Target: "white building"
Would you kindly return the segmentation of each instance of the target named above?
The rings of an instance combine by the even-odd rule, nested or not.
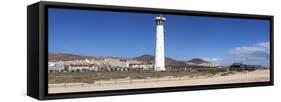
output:
[[[155,71],[165,71],[165,62],[164,47],[164,22],[166,19],[161,15],[159,16],[157,16],[155,20],[156,20],[156,41],[155,56],[155,63],[154,67]]]
[[[129,67],[132,68],[140,68],[144,70],[149,70],[147,69],[153,68],[153,64],[150,64],[140,63],[138,64],[130,64]]]
[[[51,72],[60,72],[64,71],[65,66],[63,65],[65,65],[64,62],[60,61],[58,62],[48,62],[48,71]]]

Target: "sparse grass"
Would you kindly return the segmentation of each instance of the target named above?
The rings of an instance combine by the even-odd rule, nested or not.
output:
[[[49,84],[64,83],[94,83],[99,80],[121,79],[129,78],[132,79],[141,79],[152,78],[169,76],[178,77],[187,76],[191,77],[200,76],[212,76],[218,74],[222,75],[220,76],[225,76],[231,74],[235,71],[245,71],[243,70],[253,71],[253,69],[237,69],[217,68],[194,68],[190,70],[192,71],[175,70],[171,71],[164,71],[158,72],[146,70],[144,71],[114,71],[94,72],[65,72],[49,73],[48,76],[49,74],[48,78]]]
[[[220,74],[221,76],[225,76],[235,73],[233,71],[228,71]]]
[[[229,68],[229,70],[238,72],[247,71],[255,71],[257,69],[255,68],[251,68],[245,67],[243,68]]]

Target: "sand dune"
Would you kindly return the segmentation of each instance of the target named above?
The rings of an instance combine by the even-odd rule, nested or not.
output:
[[[218,84],[240,83],[257,82],[265,82],[270,80],[270,71],[266,69],[267,70],[258,70],[250,72],[236,72],[236,73],[224,76],[217,75],[209,77],[204,76],[191,78],[187,76],[185,77],[168,77],[158,78],[140,79],[132,80],[124,79],[112,80],[104,81],[100,81],[94,84],[78,83],[56,84],[49,84],[49,93],[59,93],[76,92],[93,91],[114,90],[128,89],[145,88],[164,87],[185,86],[203,85]]]

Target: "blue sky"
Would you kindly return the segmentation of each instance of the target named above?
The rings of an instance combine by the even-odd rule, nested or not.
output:
[[[123,12],[98,11],[90,10],[60,9],[50,8],[49,11],[49,52],[70,53],[83,55],[106,56],[125,57],[129,58],[139,56],[145,54],[149,54],[154,55],[155,47],[155,24],[154,19],[158,14],[129,13]],[[255,64],[269,65],[269,35],[270,31],[269,26],[269,21],[267,20],[244,19],[211,17],[191,16],[169,15],[163,15],[166,17],[165,26],[166,36],[165,45],[165,56],[180,60],[189,60],[193,58],[200,58],[221,64],[229,64],[233,62],[237,62],[243,55],[244,63]]]

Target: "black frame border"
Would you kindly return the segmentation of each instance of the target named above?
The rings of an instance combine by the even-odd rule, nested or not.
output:
[[[165,9],[153,8],[131,7],[122,6],[104,5],[85,4],[79,3],[71,3],[55,2],[41,1],[37,4],[39,4],[39,99],[45,100],[48,99],[74,98],[103,96],[122,95],[135,94],[154,93],[167,92],[184,91],[199,90],[214,89],[237,88],[243,87],[264,86],[270,86],[274,84],[273,78],[274,76],[274,60],[273,55],[274,47],[273,45],[274,41],[273,32],[274,28],[273,21],[273,16],[269,15],[257,15],[249,14],[227,13],[216,12],[194,11],[185,10]],[[170,87],[158,88],[135,89],[121,90],[102,91],[90,92],[82,92],[68,93],[52,94],[48,94],[48,70],[47,66],[48,62],[48,8],[67,8],[72,9],[95,10],[115,11],[122,12],[128,12],[151,13],[155,13],[179,15],[200,16],[220,17],[233,18],[257,19],[264,19],[270,21],[270,82],[258,82],[246,83],[224,84],[209,85],[191,86]]]

